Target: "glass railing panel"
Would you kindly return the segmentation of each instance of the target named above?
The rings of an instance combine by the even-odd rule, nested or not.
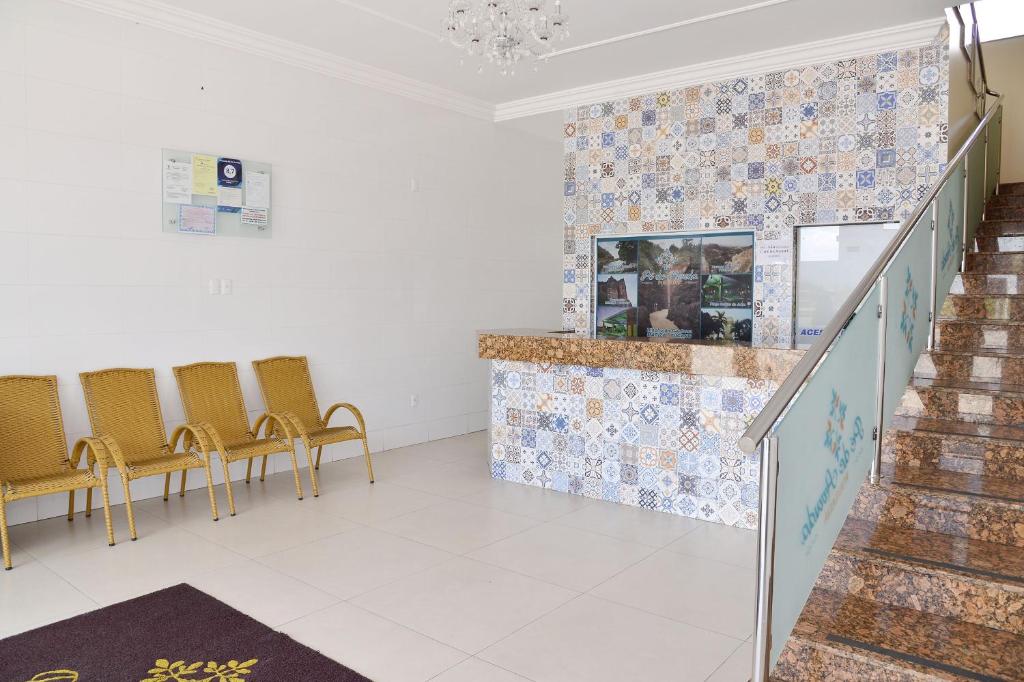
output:
[[[925,211],[897,254],[885,270],[886,286],[885,374],[883,387],[884,401],[882,432],[887,428],[902,398],[920,353],[926,347],[930,328],[929,309],[932,286],[932,246],[931,211]]]
[[[958,272],[962,261],[964,213],[965,202],[964,191],[964,182],[965,168],[962,162],[957,165],[949,179],[936,198],[936,223],[935,230],[937,243],[936,264],[936,311],[941,310],[944,301]]]
[[[986,174],[986,197],[990,197],[995,193],[999,180],[1000,156],[1001,156],[1002,106],[1000,106],[995,116],[988,126],[988,151],[986,161],[987,165]]]
[[[874,451],[872,433],[876,418],[876,393],[880,320],[876,311],[881,299],[878,283],[870,291],[859,309],[771,434],[777,439],[779,456],[772,600],[770,668],[778,659],[872,463]]]
[[[967,219],[966,242],[968,250],[972,248],[977,228],[983,216],[985,200],[985,143],[980,140],[969,152],[967,156],[967,172],[968,176],[967,187]]]

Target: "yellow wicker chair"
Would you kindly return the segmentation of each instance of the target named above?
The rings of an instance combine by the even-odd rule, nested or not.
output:
[[[314,495],[318,495],[318,485],[315,472],[319,467],[323,446],[350,440],[361,440],[370,483],[374,482],[371,455],[368,447],[365,422],[361,412],[354,406],[348,403],[335,403],[321,416],[310,376],[307,358],[303,356],[295,357],[280,356],[252,362],[257,376],[266,407],[269,412],[285,417],[291,422],[304,444],[309,462]],[[338,408],[344,408],[352,414],[359,427],[347,426],[327,427],[331,417]],[[312,462],[312,450],[315,446],[317,450],[316,463]]]
[[[130,490],[130,481],[164,473],[165,479],[163,500],[168,500],[171,473],[181,471],[180,495],[184,496],[187,470],[201,468],[205,471],[213,521],[219,520],[210,463],[210,440],[203,429],[191,424],[178,425],[168,442],[158,397],[154,370],[116,368],[80,374],[93,435],[100,442],[99,447],[117,468],[123,484],[131,539],[137,540]],[[184,446],[182,452],[176,452],[179,442]],[[193,445],[198,445],[199,453],[195,452]]]
[[[265,480],[267,455],[287,452],[291,458],[296,491],[300,501],[303,497],[290,422],[279,415],[263,413],[250,428],[235,362],[204,362],[173,368],[187,421],[205,430],[219,454],[224,470],[225,483],[231,515],[236,515],[228,467],[229,462],[248,460],[245,483],[250,484],[253,458],[263,456],[260,480]],[[260,427],[265,424],[264,438],[258,438]],[[283,433],[285,438],[275,437],[275,432]]]
[[[87,489],[86,517],[91,515],[93,487],[101,487],[108,543],[113,546],[114,538],[110,515],[107,475],[108,464],[94,439],[84,438],[76,442],[69,458],[55,376],[2,376],[0,380],[0,535],[5,570],[12,569],[5,505],[15,500],[48,494],[68,492],[68,520],[73,522],[75,490]],[[82,454],[88,450],[86,470],[78,468]],[[98,460],[99,476],[93,469]]]

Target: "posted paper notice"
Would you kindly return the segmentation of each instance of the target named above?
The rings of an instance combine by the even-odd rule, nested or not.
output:
[[[216,230],[216,217],[214,207],[187,205],[181,205],[179,209],[179,219],[178,228],[179,232],[198,234],[215,234]]]
[[[246,206],[257,208],[270,208],[270,173],[263,171],[258,171],[250,170],[245,177],[245,200]]]
[[[247,206],[242,208],[241,215],[241,223],[244,225],[250,225],[265,228],[268,224],[268,209],[259,207],[253,207]]]
[[[217,196],[217,158],[213,156],[194,154],[192,160],[192,193],[205,196]]]
[[[193,172],[191,163],[172,160],[167,160],[164,164],[163,186],[164,198],[164,203],[185,204],[190,204],[193,184]]]

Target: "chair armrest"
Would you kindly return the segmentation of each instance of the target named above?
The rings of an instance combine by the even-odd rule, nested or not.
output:
[[[265,424],[265,438],[270,438],[273,433],[274,425],[277,424],[287,439],[291,440],[298,436],[305,438],[307,435],[301,422],[293,415],[289,416],[285,414],[265,412],[258,417],[253,426],[252,431],[253,435],[258,437],[260,427]]]
[[[189,446],[193,440],[198,443],[202,454],[205,460],[209,461],[211,446],[211,438],[207,433],[205,429],[198,425],[194,424],[182,424],[175,429],[169,441],[168,445],[170,453],[174,454],[182,437],[187,434]]]
[[[326,426],[334,412],[340,408],[348,410],[354,417],[361,433],[365,434],[366,430],[365,421],[360,410],[350,403],[336,403],[329,407],[324,416],[323,421]]]
[[[115,439],[110,436],[93,437],[82,437],[75,445],[73,452],[79,448],[79,443],[83,443],[82,448],[87,447],[94,455],[103,468],[113,466],[122,471],[127,471],[127,464],[122,451]],[[79,451],[79,458],[82,452]]]
[[[72,468],[78,468],[82,454],[87,450],[88,452],[87,460],[88,468],[91,472],[94,463],[98,463],[102,472],[114,464],[110,460],[110,455],[106,447],[100,439],[92,437],[84,437],[76,441],[73,447],[71,456],[69,460]]]

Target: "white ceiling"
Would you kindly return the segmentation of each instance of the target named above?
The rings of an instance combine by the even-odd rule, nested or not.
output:
[[[446,11],[448,0],[170,0],[161,0],[166,4],[376,67],[491,103],[496,104],[611,80],[929,19],[940,19],[948,0],[639,0],[563,0],[563,6],[570,15],[571,37],[560,46],[576,50],[553,57],[539,72],[523,70],[508,78],[489,70],[478,76],[475,63],[469,61],[461,68],[459,52],[438,40],[440,21]],[[730,11],[734,13],[615,42],[616,37]],[[610,40],[614,42],[578,49],[586,44]]]

